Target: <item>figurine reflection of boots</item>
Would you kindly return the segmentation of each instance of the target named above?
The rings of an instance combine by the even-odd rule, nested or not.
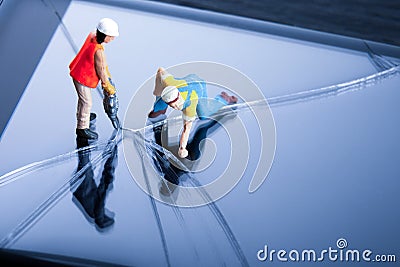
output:
[[[94,176],[93,169],[90,162],[90,151],[78,151],[78,165],[77,172],[86,166],[86,169],[79,178],[83,179],[79,186],[73,193],[73,195],[78,203],[75,204],[80,205],[83,210],[89,218],[87,219],[94,219],[94,210],[95,200],[93,197],[98,189],[94,180]],[[90,140],[86,138],[78,136],[76,139],[77,147],[78,149],[86,147],[90,145]],[[95,129],[95,121],[96,115],[93,113],[91,113],[91,117],[90,128]]]
[[[94,210],[95,220],[96,226],[102,229],[110,226],[114,224],[114,219],[109,216],[105,214],[105,200],[107,192],[114,179],[114,174],[118,159],[117,150],[118,152],[118,148],[115,144],[108,158],[104,165],[104,167],[99,185],[97,189],[96,196],[96,200]]]
[[[95,197],[93,196],[96,196],[97,187],[94,180],[93,179],[93,171],[90,167],[90,170],[86,171],[85,174],[85,178],[77,189],[73,194],[76,200],[77,200],[84,210],[89,217],[89,218],[94,219],[95,217],[94,209],[95,207]]]

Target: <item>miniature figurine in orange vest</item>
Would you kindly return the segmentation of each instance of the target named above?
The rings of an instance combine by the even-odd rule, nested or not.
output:
[[[86,39],[82,47],[69,66],[70,72],[78,96],[77,113],[77,123],[76,132],[77,136],[89,139],[98,139],[98,134],[89,128],[90,118],[90,114],[92,103],[91,89],[96,88],[100,80],[103,89],[104,97],[103,103],[106,113],[110,118],[115,128],[117,128],[115,121],[113,121],[112,114],[116,119],[116,113],[118,109],[118,103],[115,86],[112,81],[111,77],[105,57],[103,43],[108,43],[114,40],[115,37],[119,36],[118,25],[114,20],[107,18],[102,18],[97,26],[96,32],[91,32]]]

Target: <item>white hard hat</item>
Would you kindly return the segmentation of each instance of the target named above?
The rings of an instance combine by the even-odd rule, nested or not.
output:
[[[168,86],[164,88],[161,94],[161,98],[167,103],[169,103],[173,102],[173,101],[178,99],[179,93],[178,89],[174,86]]]
[[[98,30],[106,35],[111,36],[115,36],[113,37],[119,36],[118,25],[115,21],[109,18],[104,18],[100,20],[97,26],[97,30]]]

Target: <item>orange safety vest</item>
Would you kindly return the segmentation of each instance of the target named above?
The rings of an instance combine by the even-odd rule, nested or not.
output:
[[[80,50],[69,66],[70,70],[70,74],[73,79],[85,86],[92,88],[96,88],[100,80],[96,72],[94,58],[95,52],[99,49],[104,49],[102,45],[97,43],[95,32],[91,32],[88,36],[85,41],[85,42]]]

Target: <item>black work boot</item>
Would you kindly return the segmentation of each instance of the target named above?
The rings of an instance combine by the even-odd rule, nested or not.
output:
[[[93,131],[88,128],[84,129],[76,129],[76,134],[78,137],[82,137],[88,139],[98,139],[98,135],[97,133]]]

